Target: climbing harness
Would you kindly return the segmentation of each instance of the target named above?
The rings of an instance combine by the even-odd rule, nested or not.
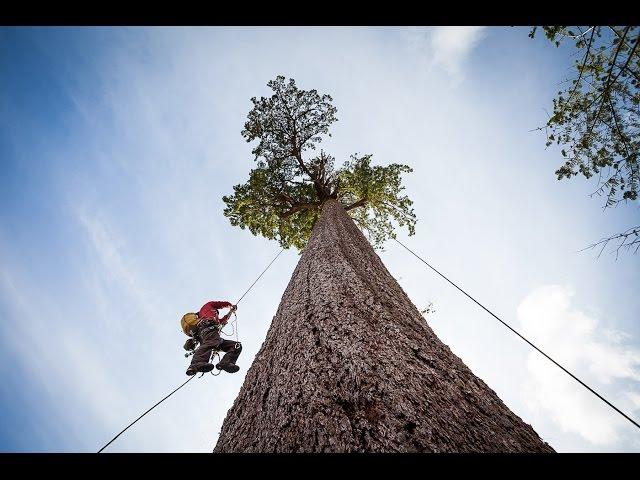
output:
[[[510,330],[541,354],[562,370],[589,391],[630,422],[635,426],[640,429],[640,425],[634,420],[597,392],[555,360],[504,321],[444,275],[428,263],[418,255],[401,242],[394,238],[394,240],[428,267],[448,282]]]
[[[183,387],[196,376],[192,375],[183,383],[162,399],[138,417],[101,448],[97,453],[100,453],[113,442],[123,433],[136,423],[155,408]],[[256,279],[242,295],[235,305],[237,305],[247,294],[271,266],[284,250],[283,247]],[[237,349],[239,343],[237,339],[237,317],[234,310],[234,328],[236,335],[236,344],[235,348]],[[211,359],[215,354],[219,360],[219,350],[213,349]],[[192,355],[195,351],[195,349],[185,355],[185,357]],[[212,376],[216,376],[220,374],[221,370],[215,374],[211,371]],[[202,378],[206,372],[202,372],[202,375],[197,378]]]

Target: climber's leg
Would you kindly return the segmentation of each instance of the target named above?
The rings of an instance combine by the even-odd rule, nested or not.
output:
[[[226,352],[224,356],[221,360],[215,367],[220,370],[224,370],[230,373],[238,372],[239,368],[235,363],[240,355],[242,348],[242,343],[229,340],[223,340],[218,348],[222,351]]]

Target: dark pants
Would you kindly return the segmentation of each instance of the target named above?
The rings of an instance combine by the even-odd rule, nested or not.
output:
[[[241,343],[229,340],[223,340],[220,336],[219,332],[215,329],[211,329],[203,332],[198,335],[200,343],[193,356],[191,363],[192,366],[208,363],[213,349],[226,352],[220,363],[230,363],[234,364],[239,356],[242,349]]]

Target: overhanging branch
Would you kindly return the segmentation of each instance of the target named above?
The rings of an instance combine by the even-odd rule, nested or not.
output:
[[[320,206],[320,202],[307,202],[303,203],[298,203],[290,209],[284,213],[280,214],[280,218],[284,219],[299,211],[308,210],[316,208]]]
[[[367,203],[367,199],[365,198],[363,198],[359,200],[346,207],[345,206],[345,211],[348,211],[357,208],[366,204]]]

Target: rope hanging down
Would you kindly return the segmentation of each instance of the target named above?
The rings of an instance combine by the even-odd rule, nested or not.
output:
[[[196,376],[189,377],[189,379],[182,384],[162,399],[146,411],[131,423],[119,433],[110,441],[101,448],[97,453],[100,453],[123,433],[157,406],[176,392],[184,386]]]
[[[400,241],[394,238],[395,241],[435,272],[492,316],[545,357],[570,376],[597,397],[621,415],[635,426],[640,429],[640,425],[634,420],[593,389],[564,367],[505,322],[483,305],[457,285],[424,260]]]
[[[113,442],[123,433],[136,423],[155,408],[183,387],[196,376],[192,375],[183,383],[142,414],[121,431],[112,439],[100,449],[97,453],[100,453]],[[280,251],[244,293],[236,303],[236,305],[240,302],[259,280],[285,249],[283,247]],[[237,316],[234,322],[235,326],[234,328],[237,340]]]

